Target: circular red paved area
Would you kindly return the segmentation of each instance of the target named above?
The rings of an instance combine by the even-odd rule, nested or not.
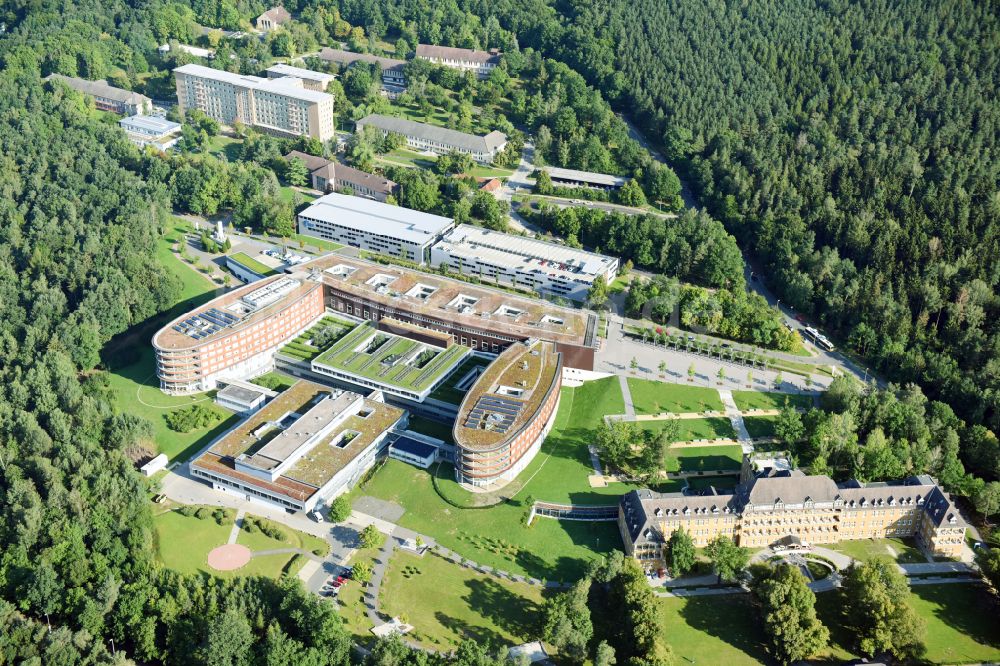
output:
[[[246,565],[250,560],[252,556],[252,551],[245,546],[237,544],[227,544],[214,548],[208,555],[208,565],[212,568],[221,571],[228,571],[238,569]]]

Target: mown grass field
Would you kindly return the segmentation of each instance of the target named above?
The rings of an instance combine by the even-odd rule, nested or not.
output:
[[[432,554],[421,557],[397,550],[390,563],[381,590],[380,609],[391,616],[404,617],[415,629],[406,637],[434,650],[449,649],[465,639],[509,645],[527,642],[536,638],[542,619],[543,594],[542,588],[482,574]]]
[[[680,413],[691,413],[723,410],[723,405],[718,393],[715,389],[641,379],[629,377],[627,381],[635,408],[637,414]]]
[[[734,402],[741,411],[757,409],[764,410],[779,410],[783,408],[786,402],[794,408],[808,409],[814,405],[814,398],[809,395],[756,391],[733,391]]]

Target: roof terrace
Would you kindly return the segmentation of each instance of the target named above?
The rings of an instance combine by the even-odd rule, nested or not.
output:
[[[556,384],[561,367],[560,355],[551,342],[535,341],[512,345],[487,368],[467,393],[460,407],[453,433],[456,443],[463,448],[484,451],[496,448],[513,437],[535,417],[549,392]]]

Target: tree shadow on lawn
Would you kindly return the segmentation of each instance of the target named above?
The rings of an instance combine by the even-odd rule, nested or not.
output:
[[[703,455],[698,457],[682,456],[676,456],[680,471],[685,472],[728,470],[739,471],[739,464],[731,457],[723,455]],[[679,451],[683,451],[683,449],[675,449]]]
[[[996,619],[1000,614],[1000,602],[979,584],[946,584],[944,585],[924,585],[914,586],[911,590],[914,596],[926,602],[940,606],[933,611],[936,618],[943,624],[983,645],[1000,649],[1000,624]],[[959,658],[963,655],[948,655],[952,658]]]
[[[480,643],[503,644],[505,639],[497,632],[480,626],[474,626],[463,620],[451,616],[440,611],[436,611],[434,617],[444,628],[453,633],[458,637],[454,642],[456,643],[463,639],[472,639]],[[446,638],[444,642],[448,642]]]
[[[475,578],[464,582],[469,591],[463,598],[472,610],[490,620],[504,631],[516,637],[525,638],[536,634],[540,623],[540,607],[534,602],[513,592],[496,581],[488,578]]]
[[[747,595],[688,597],[679,614],[690,627],[709,635],[756,659],[766,663],[772,663],[766,654],[762,640],[763,632],[758,622],[757,615]]]

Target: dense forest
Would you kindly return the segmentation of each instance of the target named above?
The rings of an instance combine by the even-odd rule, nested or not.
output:
[[[400,0],[339,0],[344,19],[382,35],[404,27],[423,40],[463,46],[504,47],[513,33],[520,48],[533,48],[572,67],[642,129],[687,180],[711,215],[722,221],[763,269],[764,278],[784,301],[815,320],[894,382],[919,384],[928,398],[947,402],[961,420],[1000,429],[1000,303],[995,292],[1000,278],[1000,153],[999,149],[1000,19],[990,4],[934,0],[796,3],[785,0],[752,0],[747,3],[655,1],[590,3],[579,0],[513,0],[509,2]],[[1000,466],[981,466],[974,439],[962,444],[963,461],[988,479],[1000,479]]]

